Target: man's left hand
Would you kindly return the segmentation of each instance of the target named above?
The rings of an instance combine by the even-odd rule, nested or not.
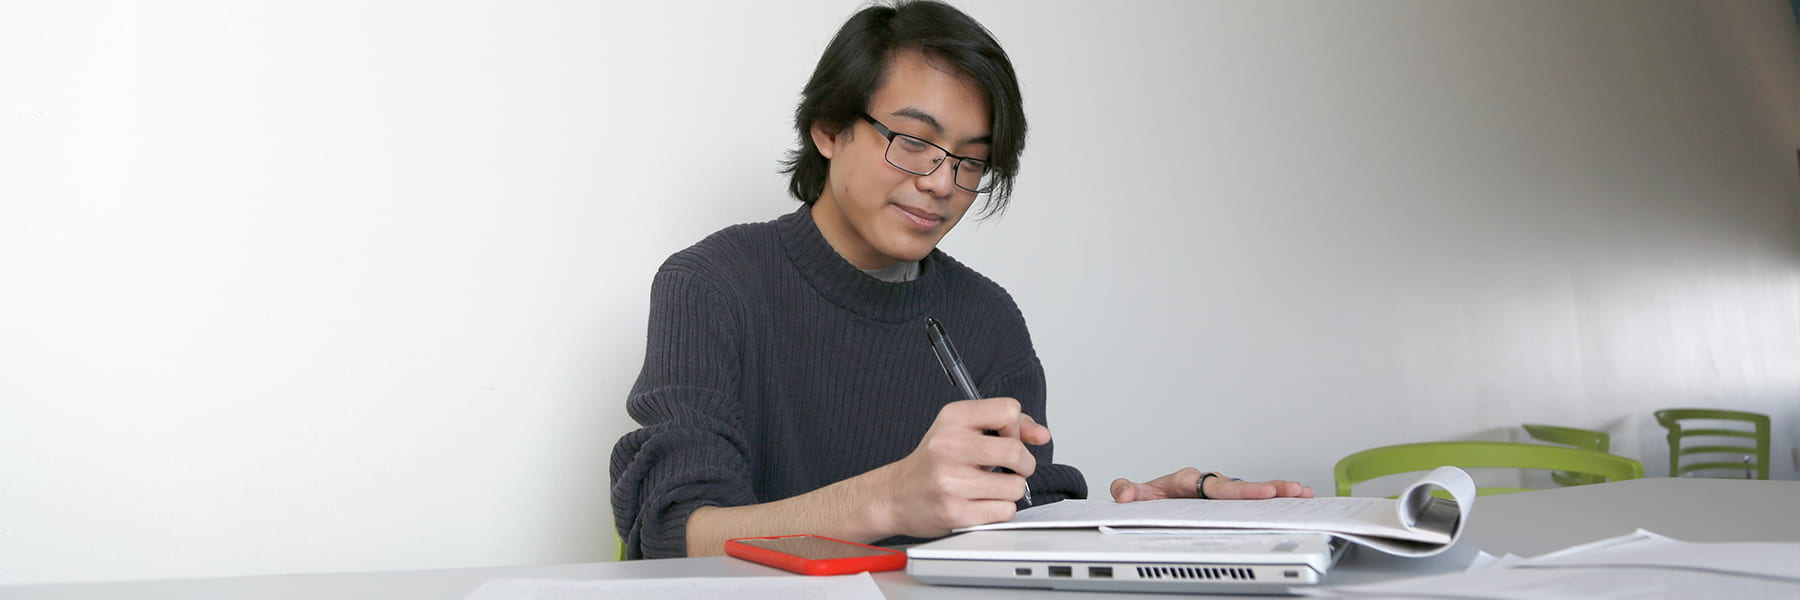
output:
[[[1196,485],[1205,472],[1189,467],[1144,483],[1135,482],[1122,478],[1114,480],[1110,487],[1114,500],[1121,503],[1146,500],[1173,498],[1200,498]],[[1275,480],[1260,482],[1238,481],[1228,477],[1214,476],[1205,481],[1205,497],[1209,499],[1263,499],[1281,497],[1311,498],[1314,494],[1311,488],[1293,481]]]

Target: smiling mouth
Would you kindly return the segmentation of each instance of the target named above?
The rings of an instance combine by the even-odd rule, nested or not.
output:
[[[915,225],[923,229],[929,229],[934,228],[944,221],[944,218],[929,212],[896,204],[895,207],[909,220]]]

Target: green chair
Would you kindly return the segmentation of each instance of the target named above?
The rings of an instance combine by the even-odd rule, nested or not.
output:
[[[1644,474],[1642,464],[1633,459],[1590,450],[1526,443],[1474,441],[1451,441],[1404,444],[1374,448],[1349,455],[1336,464],[1335,475],[1338,496],[1349,496],[1354,485],[1386,475],[1425,471],[1446,465],[1468,468],[1504,468],[1557,470],[1597,476],[1602,482],[1641,478]],[[1483,487],[1477,490],[1478,495],[1485,495],[1526,491],[1530,488]]]
[[[1528,423],[1521,426],[1535,439],[1604,453],[1610,452],[1610,434],[1599,431],[1541,424]],[[1556,470],[1551,476],[1557,484],[1567,486],[1588,484],[1600,482],[1595,476]]]
[[[624,544],[618,531],[616,528],[613,530],[614,536],[615,553],[614,551],[615,560],[622,562],[626,560],[626,552]]]
[[[1760,413],[1715,409],[1667,409],[1654,412],[1657,421],[1668,430],[1670,477],[1677,477],[1700,471],[1719,469],[1745,470],[1746,478],[1768,479],[1770,474],[1770,417]],[[1703,454],[1730,454],[1745,457],[1738,462],[1720,461],[1683,463],[1683,458]],[[1689,438],[1733,438],[1750,440],[1752,445],[1695,445]],[[1735,421],[1749,424],[1750,430],[1725,428],[1718,421]],[[1683,421],[1706,421],[1711,423],[1692,423]]]

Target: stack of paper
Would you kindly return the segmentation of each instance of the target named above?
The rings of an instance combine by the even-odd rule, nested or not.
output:
[[[1766,542],[1696,543],[1675,540],[1642,530],[1632,534],[1580,545],[1530,559],[1505,557],[1477,565],[1468,572],[1397,580],[1374,584],[1301,590],[1306,595],[1354,598],[1438,598],[1510,600],[1600,600],[1648,598],[1719,599],[1766,598],[1800,598],[1800,543]]]

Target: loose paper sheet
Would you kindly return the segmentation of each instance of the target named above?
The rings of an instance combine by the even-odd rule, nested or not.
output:
[[[1533,558],[1494,562],[1489,568],[1460,573],[1404,579],[1373,584],[1297,590],[1304,595],[1363,598],[1443,598],[1501,600],[1622,600],[1639,598],[1726,599],[1755,598],[1800,598],[1800,543],[1754,542],[1704,543],[1682,542],[1639,529],[1634,534],[1589,542]]]
[[[637,579],[599,580],[524,579],[491,579],[463,600],[633,600],[645,598],[680,598],[684,600],[882,600],[884,597],[868,572],[854,575]]]
[[[1704,543],[1684,542],[1641,529],[1631,534],[1519,561],[1514,567],[1521,568],[1623,567],[1653,567],[1711,572],[1723,574],[1761,577],[1800,584],[1800,542],[1732,542]]]

